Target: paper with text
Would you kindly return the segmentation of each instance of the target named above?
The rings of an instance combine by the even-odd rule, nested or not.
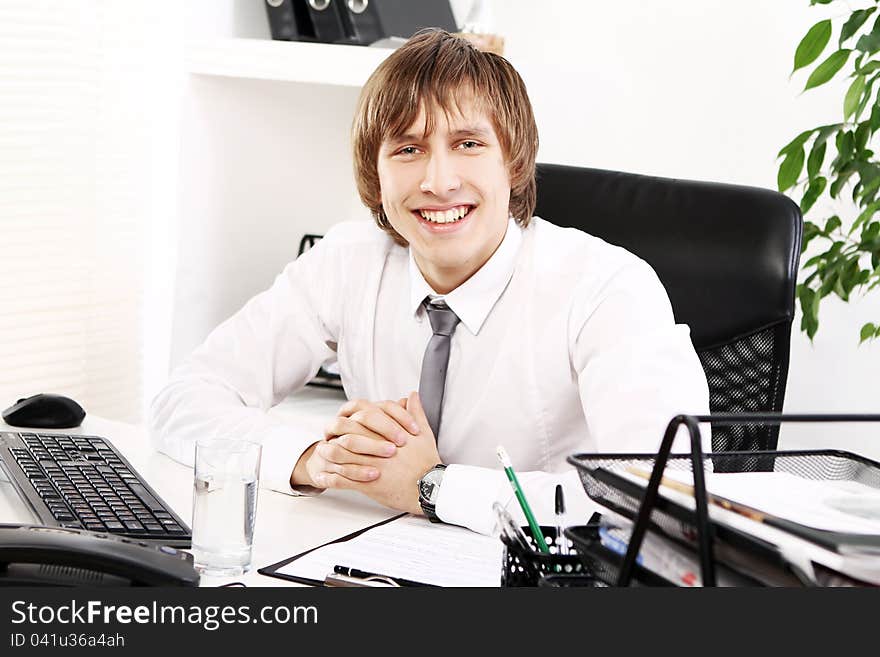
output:
[[[844,480],[810,480],[783,472],[749,472],[745,473],[706,473],[706,488],[711,493],[769,514],[821,530],[867,534],[880,534],[880,490],[854,481]],[[691,473],[667,469],[663,474],[691,485],[693,481]]]
[[[368,572],[446,587],[500,587],[503,547],[499,538],[481,535],[460,527],[431,523],[424,518],[410,515],[373,528],[350,540],[319,547],[277,570],[279,574],[323,581],[337,564],[355,568]]]

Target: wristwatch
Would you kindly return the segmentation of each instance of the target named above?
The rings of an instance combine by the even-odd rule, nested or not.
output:
[[[436,516],[436,502],[439,495],[439,489],[445,470],[447,466],[441,463],[436,465],[418,480],[419,503],[425,515],[431,522],[438,523],[443,522]]]

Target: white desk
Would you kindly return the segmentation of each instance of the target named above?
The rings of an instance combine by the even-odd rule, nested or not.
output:
[[[331,491],[317,497],[295,497],[262,488],[259,493],[254,542],[253,570],[239,578],[203,578],[203,586],[214,586],[231,581],[241,581],[250,586],[280,586],[297,584],[257,574],[255,569],[275,563],[293,555],[396,514],[364,497],[345,491]],[[191,522],[193,470],[154,451],[143,427],[88,416],[80,428],[67,430],[37,430],[41,433],[60,433],[98,435],[110,440],[131,463],[141,475],[186,522]],[[308,390],[290,403],[285,403],[272,411],[281,415],[302,415],[306,421],[321,426],[326,423],[326,413],[333,415],[340,404],[336,396]],[[9,482],[0,473],[0,522],[36,522]],[[0,422],[0,431],[26,431]]]

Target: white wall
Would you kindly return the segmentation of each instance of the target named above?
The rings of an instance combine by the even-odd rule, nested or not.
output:
[[[488,0],[498,33],[506,37],[506,54],[522,74],[532,98],[541,135],[539,160],[685,178],[730,182],[775,188],[778,150],[802,129],[839,120],[845,82],[840,80],[800,96],[806,76],[802,71],[789,80],[795,47],[810,25],[827,16],[840,15],[845,7],[809,7],[809,0],[671,0],[664,2],[613,3],[606,0]],[[845,304],[834,299],[823,302],[820,331],[813,345],[794,327],[786,411],[877,411],[872,375],[880,370],[880,342],[858,347],[858,328],[866,321],[880,322],[880,293],[862,302]],[[261,0],[192,0],[186,27],[189,38],[209,35],[267,37]],[[782,446],[838,446],[880,458],[880,435],[864,426],[783,429]],[[457,19],[462,20],[472,0],[452,0]],[[340,170],[350,170],[348,161],[339,163]]]
[[[789,80],[796,45],[811,25],[825,17],[840,15],[841,7],[809,7],[809,0],[674,0],[667,2],[612,3],[598,0],[547,0],[538,4],[524,0],[497,0],[493,6],[499,32],[506,36],[506,54],[524,77],[533,102],[542,140],[538,160],[667,176],[746,184],[776,189],[776,152],[801,130],[842,119],[843,79],[800,95],[807,75],[802,71]],[[796,317],[785,411],[880,411],[875,380],[880,368],[880,341],[858,347],[858,330],[865,321],[880,321],[880,292],[860,302],[845,304],[835,297],[822,303],[820,331],[812,345],[798,329],[800,318]],[[815,429],[801,425],[783,429],[782,445],[841,446],[880,458],[880,432],[867,425],[828,425]],[[811,217],[827,218],[818,204]]]

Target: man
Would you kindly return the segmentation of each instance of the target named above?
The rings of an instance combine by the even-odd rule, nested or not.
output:
[[[176,372],[153,404],[153,436],[161,450],[189,462],[195,437],[225,434],[259,439],[264,444],[263,481],[271,487],[296,494],[332,488],[356,490],[387,506],[488,533],[493,529],[492,501],[509,503],[513,495],[496,459],[496,447],[503,444],[540,519],[552,506],[554,485],[563,482],[574,520],[584,520],[590,505],[566,457],[575,452],[656,451],[667,422],[677,413],[708,411],[708,387],[686,327],[675,325],[667,294],[651,268],[630,253],[573,229],[561,229],[534,216],[537,130],[523,81],[504,58],[479,51],[461,38],[437,30],[418,34],[380,65],[363,89],[353,127],[355,173],[359,194],[381,230],[366,221],[335,225],[318,245],[286,267],[273,285],[216,329]],[[305,384],[326,360],[336,357],[348,399],[321,439],[268,416],[265,411]]]

